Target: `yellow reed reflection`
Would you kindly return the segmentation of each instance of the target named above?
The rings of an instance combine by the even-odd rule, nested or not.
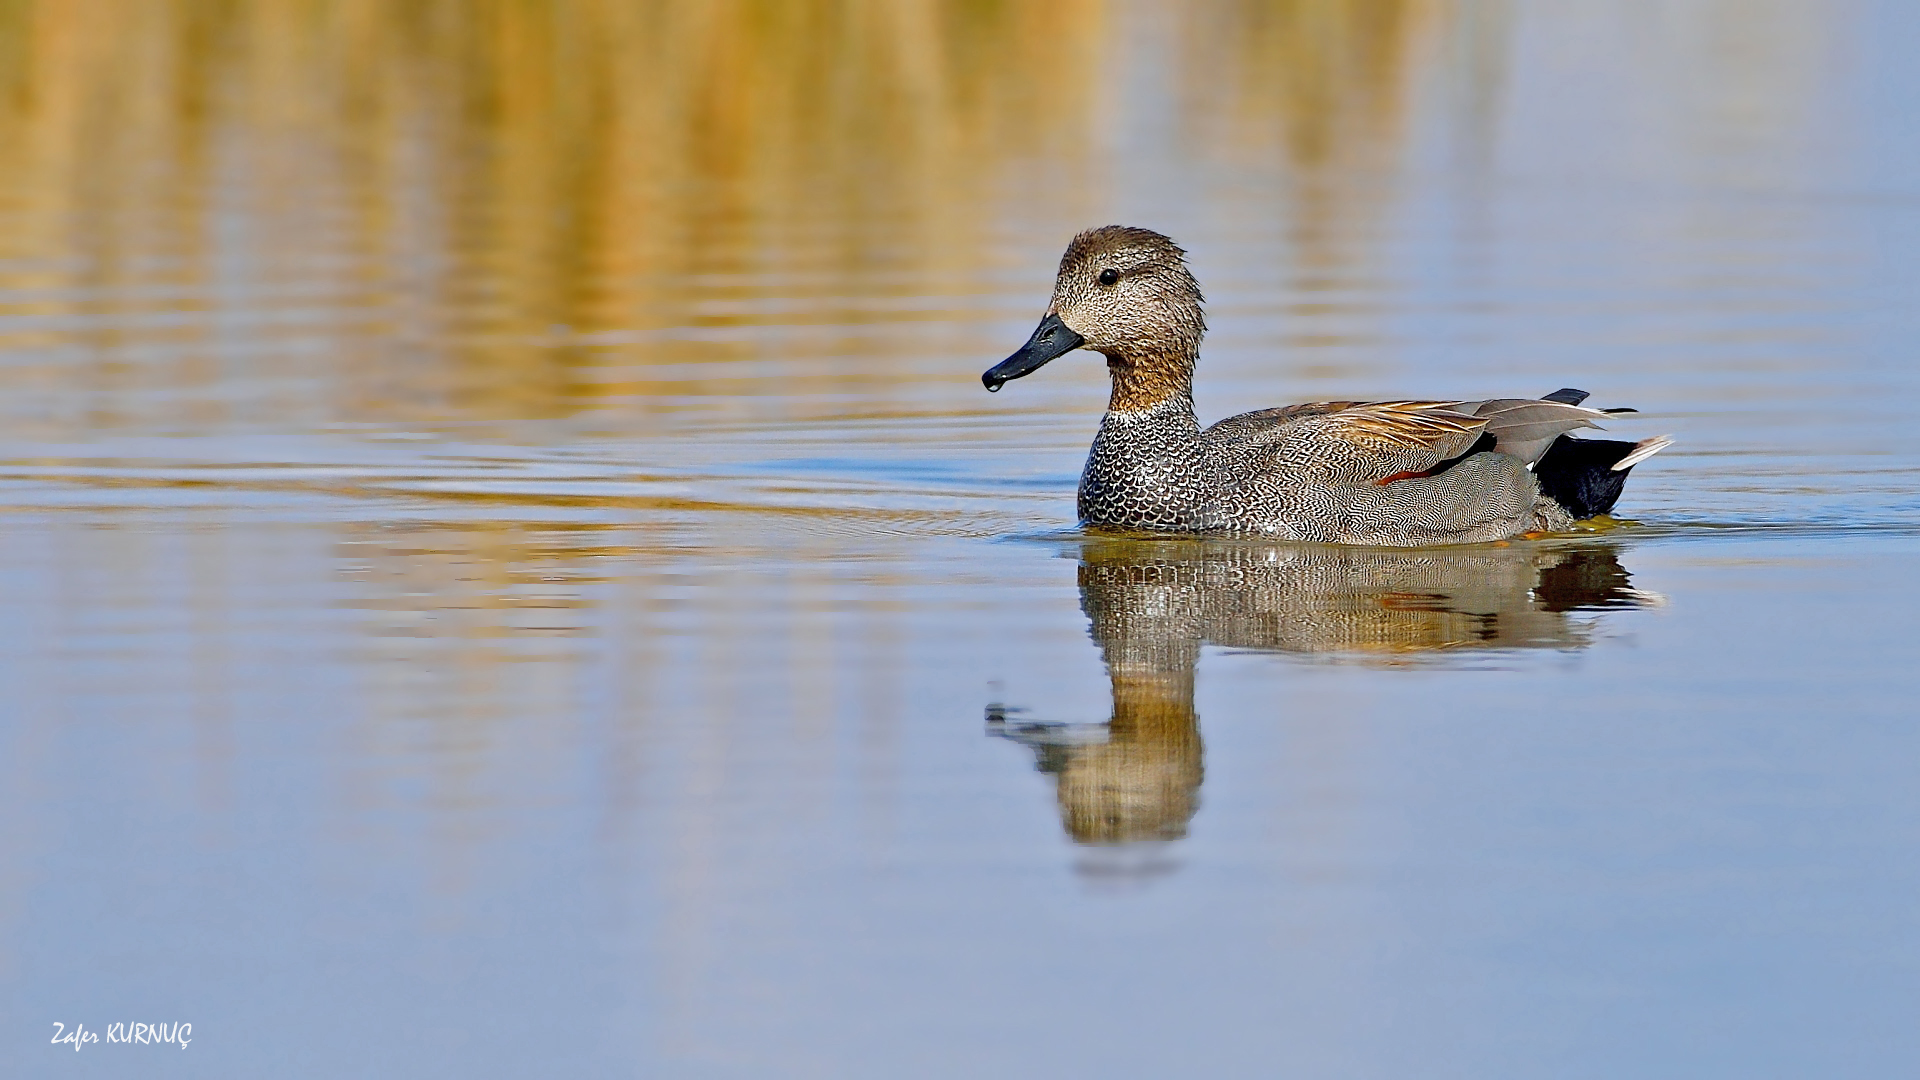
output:
[[[1091,540],[1083,547],[1079,574],[1081,603],[1111,678],[1112,716],[1106,725],[1066,726],[1025,721],[998,705],[988,708],[988,731],[1033,747],[1041,770],[1055,775],[1063,827],[1080,844],[1183,838],[1198,806],[1203,747],[1194,706],[1195,667],[1202,645],[1293,653],[1379,664],[1417,663],[1423,654],[1490,649],[1579,649],[1592,642],[1592,618],[1575,613],[1659,603],[1659,597],[1634,589],[1613,545],[1592,540],[1566,545],[1402,550],[1186,541]]]
[[[33,355],[22,378],[53,399],[9,412],[24,437],[59,439],[106,429],[212,432],[230,426],[514,419],[699,407],[795,414],[842,390],[872,395],[935,376],[904,359],[959,315],[976,322],[1014,236],[1046,249],[1099,214],[1114,173],[1133,168],[1103,144],[1136,67],[1146,12],[1098,0],[1013,5],[965,0],[768,0],[382,3],[375,0],[73,0],[0,6],[0,316],[0,349]],[[1165,52],[1179,82],[1180,123],[1214,151],[1265,157],[1275,144],[1305,175],[1325,177],[1393,155],[1415,41],[1442,17],[1429,3],[1296,1],[1209,3],[1140,48]],[[782,393],[748,406],[765,375],[740,365],[775,359]],[[1330,201],[1352,185],[1314,181]]]

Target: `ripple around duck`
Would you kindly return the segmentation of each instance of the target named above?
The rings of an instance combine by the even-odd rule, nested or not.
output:
[[[665,463],[637,467],[623,455],[581,449],[449,448],[432,442],[379,443],[381,453],[290,461],[205,461],[162,456],[150,448],[131,448],[141,455],[58,453],[0,460],[0,503],[19,509],[122,510],[224,509],[298,518],[468,518],[476,515],[581,522],[623,522],[653,518],[746,516],[803,519],[822,535],[991,536],[1043,523],[1070,477],[1016,478],[1007,484],[931,458],[923,461],[805,458],[758,460],[734,453],[735,460],[705,467]]]
[[[901,444],[892,457],[859,452],[884,441],[885,427],[862,432],[847,455],[793,455],[790,451],[816,443],[817,431],[792,440],[758,427],[696,445],[571,445],[537,448],[449,444],[432,435],[414,439],[355,439],[280,447],[282,460],[200,460],[179,456],[179,442],[119,447],[106,455],[71,446],[0,460],[0,500],[13,507],[47,509],[168,509],[213,507],[326,518],[390,515],[468,517],[477,511],[520,518],[615,522],[651,516],[754,515],[802,519],[831,535],[948,536],[1057,543],[1085,536],[1068,526],[1078,453],[1058,447],[1034,454],[1008,445],[966,446],[967,457],[946,454],[941,444]],[[1825,538],[1920,535],[1915,505],[1898,486],[1908,470],[1878,467],[1863,475],[1801,475],[1791,491],[1750,492],[1719,479],[1719,489],[1693,494],[1705,514],[1660,507],[1603,527],[1616,540],[1701,540],[1737,536]],[[1662,503],[1705,476],[1658,477],[1649,494]],[[1767,512],[1800,509],[1795,517]]]

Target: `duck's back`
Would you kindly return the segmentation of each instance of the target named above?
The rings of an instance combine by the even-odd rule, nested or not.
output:
[[[1536,434],[1516,423],[1502,424],[1507,402],[1324,402],[1262,410],[1228,418],[1204,431],[1201,442],[1221,485],[1210,515],[1212,528],[1313,541],[1400,546],[1476,542],[1568,527],[1574,519],[1539,487],[1524,459],[1494,449],[1501,433]],[[1590,424],[1591,411],[1547,402],[1561,430]],[[1474,415],[1477,408],[1497,405],[1492,416]],[[1528,414],[1522,421],[1537,426],[1542,417]]]

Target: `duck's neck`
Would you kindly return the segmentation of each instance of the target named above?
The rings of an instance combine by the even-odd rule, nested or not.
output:
[[[1164,405],[1178,406],[1183,402],[1188,415],[1192,413],[1191,390],[1196,357],[1182,353],[1135,357],[1109,354],[1107,361],[1111,384],[1109,413],[1127,414],[1157,411]]]
[[[1191,364],[1130,364],[1120,360],[1108,361],[1114,385],[1109,409],[1096,436],[1079,488],[1079,515],[1088,524],[1126,528],[1185,529],[1195,527],[1200,505],[1210,496],[1198,422],[1191,398]]]

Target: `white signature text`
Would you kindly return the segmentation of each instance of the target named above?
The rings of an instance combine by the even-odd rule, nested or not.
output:
[[[156,1024],[137,1023],[114,1023],[107,1026],[104,1039],[105,1043],[176,1044],[183,1050],[191,1040],[192,1025],[188,1023]],[[76,1024],[70,1032],[63,1023],[55,1022],[55,1030],[51,1043],[55,1045],[70,1044],[76,1052],[88,1044],[103,1042],[101,1032],[87,1030],[83,1024]]]

